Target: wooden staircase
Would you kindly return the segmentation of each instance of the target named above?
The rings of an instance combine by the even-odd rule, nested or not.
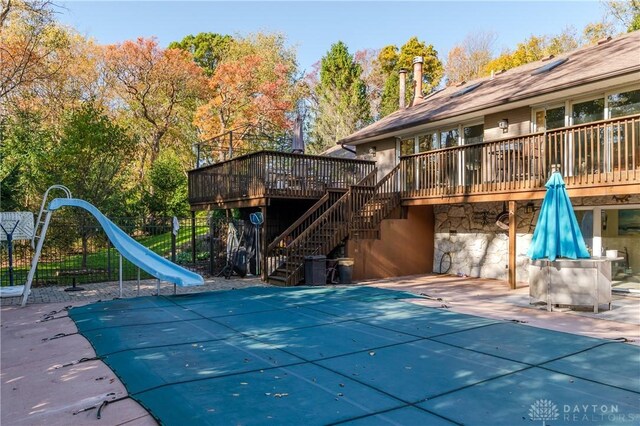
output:
[[[268,282],[275,285],[290,286],[299,284],[304,278],[304,257],[315,255],[327,255],[350,236],[354,238],[379,238],[379,224],[400,204],[399,184],[400,180],[399,165],[379,182],[375,183],[376,169],[338,197],[338,193],[329,191],[299,219],[272,242],[267,248]]]

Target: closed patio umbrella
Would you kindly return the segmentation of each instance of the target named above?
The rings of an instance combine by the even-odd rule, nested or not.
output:
[[[552,261],[559,257],[574,259],[591,257],[588,252],[561,174],[556,171],[551,176],[546,184],[547,191],[543,201],[531,244],[527,254],[532,260],[545,259]]]
[[[293,130],[292,153],[303,154],[305,150],[303,136],[303,120],[299,115],[295,120]]]

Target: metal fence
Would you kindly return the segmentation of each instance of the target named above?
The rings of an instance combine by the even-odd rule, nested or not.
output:
[[[255,234],[255,228],[247,221],[210,217],[180,218],[177,236],[172,233],[172,218],[156,219],[152,221],[138,218],[114,218],[110,219],[129,235],[154,252],[184,267],[204,275],[218,275],[226,265],[231,250],[226,246],[230,240],[230,222],[237,236]],[[92,218],[73,220],[54,216],[50,224],[34,280],[33,286],[56,285],[67,285],[118,280],[119,254],[111,245],[100,225]],[[25,284],[34,252],[29,241],[13,241],[13,285]],[[0,245],[0,286],[10,286],[9,260],[7,244],[5,240]],[[137,267],[123,258],[123,280],[135,280],[139,276]],[[141,279],[150,278],[150,274],[140,271]]]

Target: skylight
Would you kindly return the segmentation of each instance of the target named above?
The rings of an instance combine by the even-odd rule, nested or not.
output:
[[[563,58],[552,62],[540,67],[533,71],[531,75],[536,75],[544,73],[550,71],[568,61],[568,58]]]
[[[472,91],[478,87],[483,83],[481,82],[479,82],[471,85],[451,95],[451,98],[458,97],[468,93]]]

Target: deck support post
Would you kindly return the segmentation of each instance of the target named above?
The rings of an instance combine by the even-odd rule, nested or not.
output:
[[[516,213],[517,209],[516,201],[509,201],[509,232],[508,239],[509,243],[508,256],[508,280],[510,289],[516,289],[516,243],[517,221]]]
[[[268,262],[268,258],[266,250],[268,245],[267,238],[267,206],[261,207],[261,211],[263,218],[263,223],[261,227],[262,232],[260,236],[260,249],[263,251],[260,255],[260,261],[261,277],[263,281],[266,281],[268,276],[268,267],[267,269]]]
[[[123,296],[123,271],[122,260],[122,256],[119,252],[119,297],[122,298]]]

